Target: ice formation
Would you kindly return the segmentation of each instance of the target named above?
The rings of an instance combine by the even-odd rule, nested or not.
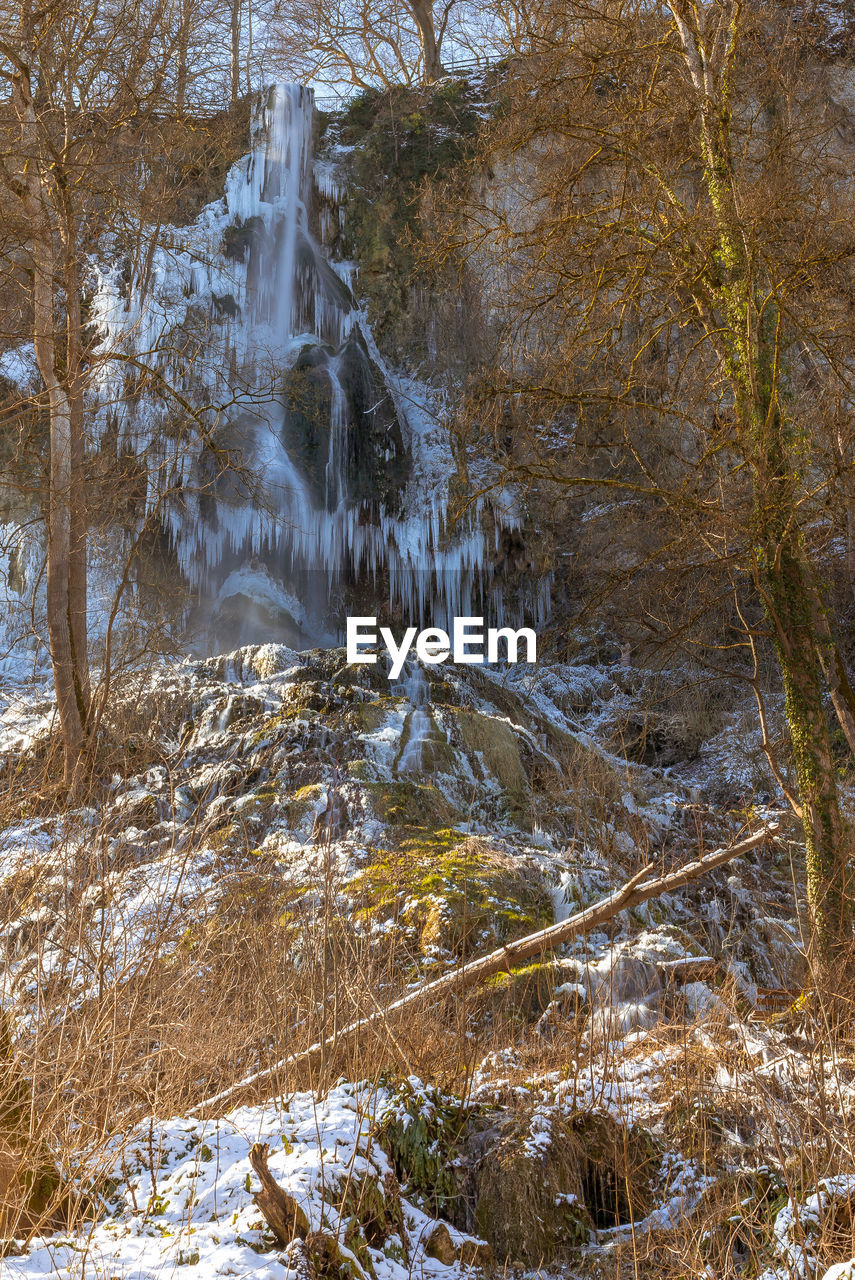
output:
[[[172,229],[135,270],[120,261],[99,276],[92,310],[101,338],[102,371],[95,409],[98,434],[115,433],[118,447],[143,459],[148,477],[147,514],[158,511],[187,580],[218,606],[226,589],[247,624],[235,641],[257,640],[278,616],[270,601],[298,599],[299,609],[279,611],[296,634],[322,636],[339,629],[343,586],[388,591],[389,604],[410,619],[441,624],[453,615],[484,611],[501,624],[503,611],[501,583],[493,568],[503,531],[520,526],[520,511],[508,491],[474,505],[462,520],[450,519],[450,483],[457,470],[440,398],[426,386],[387,368],[351,290],[355,264],[330,262],[317,234],[347,197],[331,161],[312,162],[312,92],[299,85],[279,84],[264,95],[253,125],[253,148],[228,174],[224,199],[206,207],[190,227]],[[251,621],[259,578],[266,578],[260,610]],[[138,391],[140,364],[155,370]],[[543,609],[545,591],[533,593],[534,612]]]

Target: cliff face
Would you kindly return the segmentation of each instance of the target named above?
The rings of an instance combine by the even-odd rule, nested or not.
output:
[[[118,361],[104,369],[93,396],[95,430],[120,451],[129,447],[147,474],[148,513],[156,490],[159,514],[182,573],[200,596],[196,622],[209,625],[212,647],[266,637],[320,639],[340,633],[344,612],[383,612],[402,620],[442,620],[502,594],[495,553],[520,526],[521,512],[511,491],[475,495],[452,431],[454,386],[421,356],[427,348],[453,350],[455,338],[433,323],[424,331],[413,298],[428,308],[427,287],[415,271],[412,232],[424,178],[459,156],[476,117],[465,88],[457,84],[436,94],[426,119],[411,103],[399,128],[395,96],[361,100],[335,121],[324,121],[320,149],[310,94],[298,86],[276,86],[256,107],[250,152],[229,169],[225,197],[206,206],[191,224],[169,228],[154,248],[143,279],[113,264],[104,268],[91,307],[103,346],[155,365],[157,378],[141,388]],[[430,294],[468,323],[459,301],[439,289]],[[166,382],[183,400],[184,412],[176,414],[164,389]],[[545,592],[534,591],[531,606],[543,610]]]

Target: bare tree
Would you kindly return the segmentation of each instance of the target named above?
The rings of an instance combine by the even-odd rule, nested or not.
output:
[[[174,13],[160,0],[145,6],[123,0],[108,0],[84,11],[72,0],[42,10],[28,1],[15,12],[4,6],[4,34],[0,42],[0,76],[8,91],[0,121],[0,184],[3,202],[18,242],[5,253],[24,282],[27,301],[21,310],[28,324],[41,383],[33,402],[48,424],[49,442],[45,506],[47,533],[47,626],[64,750],[66,784],[75,784],[93,725],[87,630],[87,529],[94,497],[86,477],[86,436],[87,396],[98,377],[99,361],[93,349],[85,301],[84,265],[109,227],[126,234],[135,219],[152,221],[148,244],[155,244],[164,220],[163,199],[155,211],[158,180],[144,160],[148,149],[168,170],[170,147],[187,140],[171,136],[170,116],[184,114],[193,77],[209,70],[181,59],[173,77],[175,52],[184,49],[201,11],[185,0]]]
[[[537,52],[520,61],[509,81],[511,107],[484,142],[492,179],[483,160],[466,197],[467,208],[448,233],[485,279],[504,334],[498,367],[487,371],[486,393],[499,425],[518,433],[507,465],[534,482],[635,501],[661,528],[664,548],[680,547],[683,575],[724,575],[708,598],[724,620],[732,571],[756,604],[747,625],[774,650],[783,686],[807,850],[807,888],[817,957],[828,957],[852,935],[852,902],[847,876],[851,837],[841,809],[823,693],[829,686],[845,727],[850,689],[820,584],[833,461],[849,448],[853,383],[851,348],[855,319],[851,304],[852,199],[821,73],[797,15],[782,7],[757,8],[732,0],[652,6],[599,0],[594,4],[545,6]],[[682,610],[681,627],[700,607],[697,599]]]
[[[299,0],[277,9],[268,24],[281,59],[296,78],[323,80],[333,84],[347,82],[359,87],[389,87],[395,84],[431,83],[445,74],[440,53],[456,0],[435,4],[427,0]]]

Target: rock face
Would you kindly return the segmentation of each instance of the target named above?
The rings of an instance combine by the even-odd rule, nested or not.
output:
[[[413,465],[405,447],[393,399],[376,364],[371,359],[361,335],[354,328],[340,351],[334,357],[318,346],[305,346],[287,377],[284,405],[283,443],[297,463],[319,508],[334,511],[342,501],[363,506],[367,512],[374,507],[395,511]]]
[[[144,280],[127,279],[126,264],[105,268],[92,308],[104,346],[150,362],[185,397],[182,415],[170,413],[160,396],[125,379],[124,367],[105,366],[103,384],[93,397],[94,432],[108,443],[133,438],[147,504],[162,519],[164,570],[177,567],[199,600],[192,619],[200,647],[214,650],[272,639],[304,646],[342,634],[345,615],[389,612],[413,622],[477,613],[477,603],[501,592],[508,544],[517,540],[523,515],[513,495],[504,492],[461,509],[463,464],[440,390],[405,373],[415,361],[378,344],[356,285],[360,266],[349,254],[347,237],[338,235],[352,197],[356,214],[365,192],[329,152],[316,163],[312,94],[302,86],[281,84],[262,96],[252,128],[252,149],[227,174],[224,199],[205,207],[191,226],[169,228]],[[260,572],[271,581],[263,591],[235,590],[233,578]],[[528,604],[541,617],[548,602],[548,582],[541,581]],[[415,166],[404,204],[413,199],[424,167]],[[199,356],[176,371],[176,352],[192,349]],[[406,261],[403,227],[397,246]],[[296,599],[297,609],[275,598]]]

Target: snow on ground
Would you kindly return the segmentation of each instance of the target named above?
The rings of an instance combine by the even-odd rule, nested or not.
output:
[[[29,1004],[50,977],[62,976],[82,1001],[92,978],[81,958],[97,939],[103,978],[123,982],[167,917],[182,925],[213,917],[230,880],[229,838],[266,861],[271,880],[319,902],[331,884],[347,916],[349,882],[402,833],[374,807],[374,795],[429,796],[444,816],[407,820],[442,825],[451,840],[480,832],[503,857],[538,868],[561,917],[600,898],[638,866],[638,842],[672,860],[693,852],[698,829],[683,827],[686,811],[727,835],[719,814],[698,807],[698,792],[654,765],[620,760],[607,733],[616,700],[625,706],[622,671],[547,667],[499,681],[487,673],[443,673],[442,700],[421,704],[442,749],[417,780],[401,764],[416,708],[406,686],[377,687],[376,673],[347,671],[339,654],[267,645],[204,661],[165,663],[126,696],[162,715],[164,762],[109,784],[96,806],[57,817],[21,817],[0,836],[0,880],[37,870],[39,903],[8,923],[3,999],[26,1029]],[[576,1048],[560,1073],[518,1064],[512,1050],[484,1062],[472,1081],[473,1103],[529,1107],[531,1151],[544,1142],[552,1117],[586,1111],[658,1130],[690,1052],[703,1064],[705,1094],[733,1168],[771,1142],[771,1123],[794,1149],[818,1071],[807,1047],[759,1021],[744,1021],[758,986],[797,982],[798,934],[788,893],[789,863],[767,854],[729,867],[700,886],[617,918],[614,929],[576,940],[559,960],[562,980],[531,1038],[547,1046],[571,1024],[580,1028]],[[234,1275],[284,1277],[299,1270],[299,1258],[265,1240],[247,1154],[254,1141],[270,1142],[273,1174],[302,1201],[314,1228],[342,1236],[343,1224],[326,1194],[344,1176],[385,1178],[389,1163],[369,1135],[388,1097],[379,1086],[338,1084],[325,1099],[308,1094],[206,1120],[156,1119],[127,1140],[115,1195],[96,1224],[73,1237],[34,1241],[25,1255],[3,1260],[4,1275],[121,1277]],[[528,786],[536,767],[555,776],[556,732],[615,785],[608,807],[583,824],[573,793],[531,818],[509,801],[496,770],[517,756]],[[672,1136],[666,1141],[656,1203],[639,1231],[670,1230],[702,1201],[712,1175],[680,1151]],[[404,1205],[406,1242],[391,1234],[369,1255],[378,1280],[403,1280],[400,1272],[450,1278],[462,1268],[426,1257],[424,1240],[434,1223],[409,1199]],[[18,753],[49,720],[52,709],[44,685],[8,687],[0,722],[4,750]],[[711,981],[689,982],[675,992],[662,977],[662,965],[713,953],[736,982],[728,994]],[[824,1064],[835,1125],[855,1101],[849,1069],[836,1062]],[[81,921],[79,956],[64,951],[63,930],[71,902]],[[461,710],[486,735],[476,751],[459,734]],[[395,932],[402,913],[364,926],[366,938]],[[459,962],[452,953],[426,949],[421,960],[432,968]],[[786,1255],[788,1227],[781,1219],[778,1248]]]
[[[178,1273],[184,1280],[205,1280],[212,1276],[253,1277],[257,1280],[282,1280],[304,1274],[298,1249],[277,1248],[252,1197],[259,1186],[248,1157],[253,1143],[270,1144],[270,1172],[307,1214],[312,1232],[331,1233],[352,1276],[376,1275],[376,1280],[408,1280],[414,1272],[428,1280],[454,1280],[469,1270],[458,1262],[446,1265],[424,1252],[434,1221],[414,1205],[404,1200],[397,1229],[390,1223],[386,1241],[367,1246],[369,1261],[361,1263],[347,1245],[350,1207],[359,1200],[357,1190],[367,1179],[382,1187],[395,1180],[388,1159],[372,1137],[375,1120],[389,1103],[388,1093],[372,1084],[339,1084],[323,1101],[308,1092],[264,1106],[238,1109],[225,1118],[209,1121],[176,1117],[144,1127],[127,1140],[114,1171],[116,1190],[103,1215],[89,1230],[70,1237],[58,1234],[32,1241],[25,1255],[0,1262],[5,1277],[51,1280],[83,1279],[144,1280]],[[392,1218],[394,1192],[387,1193]],[[466,1238],[451,1229],[455,1243]]]

